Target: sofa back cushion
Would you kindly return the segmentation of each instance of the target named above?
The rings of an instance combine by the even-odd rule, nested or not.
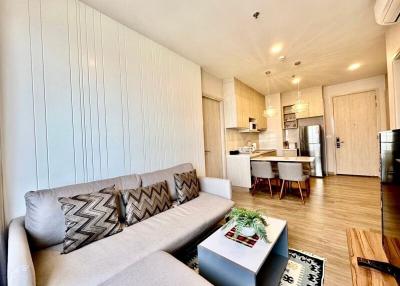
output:
[[[157,171],[143,174],[140,175],[143,187],[145,187],[163,181],[167,181],[168,189],[172,200],[176,200],[177,196],[175,188],[175,183],[174,174],[188,172],[194,169],[192,163],[184,163],[186,164],[181,164],[170,168]]]
[[[117,190],[133,188],[138,188],[141,184],[140,177],[136,174],[132,175],[87,183],[80,184],[45,190],[33,191],[26,193],[25,198],[26,206],[25,227],[29,236],[31,245],[35,249],[42,249],[63,242],[65,234],[65,221],[63,212],[61,209],[61,205],[58,201],[58,197],[70,197],[82,194],[89,194],[114,185]]]

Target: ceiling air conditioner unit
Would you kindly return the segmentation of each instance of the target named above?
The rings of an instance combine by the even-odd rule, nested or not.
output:
[[[397,22],[400,22],[400,0],[377,0],[375,6],[375,18],[377,23],[381,25],[388,25],[393,24]]]

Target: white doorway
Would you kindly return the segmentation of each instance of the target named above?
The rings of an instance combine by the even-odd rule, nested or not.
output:
[[[204,136],[205,156],[206,176],[220,178],[224,177],[223,135],[222,123],[222,119],[221,102],[217,100],[207,97],[203,97],[202,106],[203,104],[203,120]]]
[[[338,96],[333,98],[334,123],[336,159],[336,173],[344,175],[378,176],[379,172],[379,160],[378,139],[376,91],[367,91],[348,95]]]

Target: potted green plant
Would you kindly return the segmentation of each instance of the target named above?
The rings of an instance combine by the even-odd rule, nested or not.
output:
[[[228,221],[223,227],[223,229],[235,226],[235,238],[240,234],[241,235],[250,237],[257,233],[259,238],[264,240],[264,241],[268,242],[267,237],[265,226],[267,226],[267,222],[263,216],[259,211],[250,210],[243,208],[233,208],[227,216]]]

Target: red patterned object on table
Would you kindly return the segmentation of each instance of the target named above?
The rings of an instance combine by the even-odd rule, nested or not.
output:
[[[250,237],[239,235],[235,238],[234,236],[236,228],[234,227],[226,233],[225,236],[226,237],[237,242],[242,244],[248,247],[253,247],[259,238],[257,234],[255,234],[251,237]]]

